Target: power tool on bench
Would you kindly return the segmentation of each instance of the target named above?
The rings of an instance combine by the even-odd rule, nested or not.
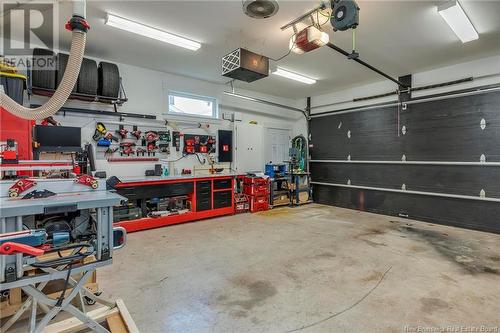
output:
[[[27,230],[16,232],[0,234],[0,255],[8,255],[20,253],[26,254],[32,256],[39,256],[44,254],[46,250],[50,250],[53,247],[58,247],[62,246],[70,241],[69,234],[64,232],[56,233],[52,233],[52,239],[49,239],[45,229],[36,229],[32,230]]]

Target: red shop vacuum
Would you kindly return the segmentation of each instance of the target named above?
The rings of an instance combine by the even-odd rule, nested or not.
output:
[[[15,116],[8,112],[0,106],[0,141],[6,144],[9,141],[15,141],[17,145],[17,158],[20,160],[33,160],[32,145],[32,128],[35,124],[35,121],[31,120],[26,120]],[[18,74],[16,69],[0,62],[0,82],[1,88],[7,95],[18,103],[22,105],[26,78],[25,76]]]

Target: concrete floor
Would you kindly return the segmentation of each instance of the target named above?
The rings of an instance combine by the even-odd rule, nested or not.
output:
[[[309,205],[298,208],[282,208],[263,213],[232,216],[130,234],[125,248],[116,253],[113,266],[100,270],[98,278],[105,295],[112,298],[122,298],[142,333],[174,332],[414,332],[419,327],[472,326],[490,328],[490,332],[500,332],[500,236],[319,205]]]
[[[500,235],[495,235],[319,205],[309,205],[298,208],[282,208],[262,213],[231,216],[130,234],[125,248],[115,253],[113,265],[98,271],[98,279],[105,296],[115,299],[122,298],[142,333],[187,332],[355,332],[477,332],[500,332]],[[26,332],[26,323],[20,323],[12,332]]]

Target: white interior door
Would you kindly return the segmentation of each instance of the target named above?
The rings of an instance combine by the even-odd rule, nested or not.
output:
[[[235,169],[240,172],[263,171],[265,165],[264,160],[263,147],[264,143],[263,136],[264,133],[262,125],[245,123],[240,123],[235,125],[236,138],[235,157]]]
[[[265,155],[266,160],[265,163],[279,164],[283,163],[289,159],[290,135],[290,131],[285,129],[266,128],[266,132]]]

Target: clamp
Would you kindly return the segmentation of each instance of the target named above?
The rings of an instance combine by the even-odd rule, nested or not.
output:
[[[18,197],[20,194],[29,189],[37,185],[37,182],[33,180],[27,179],[21,179],[17,181],[8,189],[9,197],[14,198]]]
[[[79,176],[75,179],[75,183],[76,183],[91,187],[93,189],[97,189],[99,184],[98,185],[98,181],[93,177],[85,174],[80,176]]]

